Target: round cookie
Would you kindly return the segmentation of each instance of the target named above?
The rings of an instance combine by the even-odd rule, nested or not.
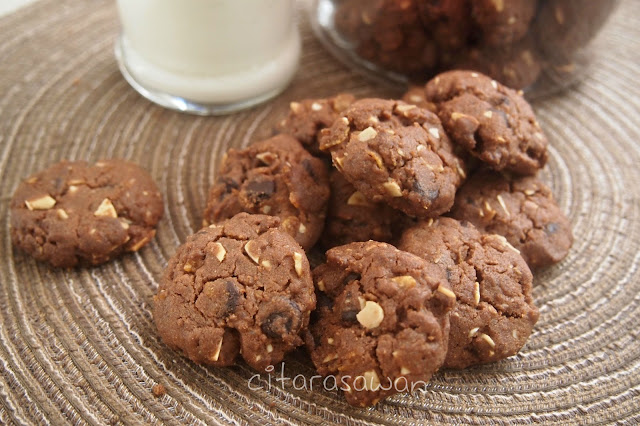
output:
[[[347,181],[338,170],[333,170],[330,174],[331,194],[327,216],[321,241],[324,247],[329,248],[353,242],[371,240],[389,242],[393,239],[395,231],[408,219],[403,213],[390,207],[383,203],[375,203],[368,200]]]
[[[308,261],[304,252],[291,236],[278,227],[280,219],[270,216],[241,213],[226,221],[203,229],[188,238],[170,260],[154,300],[153,316],[160,336],[169,347],[180,350],[193,361],[218,366],[231,366],[240,353],[249,365],[260,370],[281,361],[285,354],[303,343],[301,332],[307,328],[310,313],[315,307],[315,296]]]
[[[72,267],[80,263],[96,265],[107,261],[125,252],[137,251],[154,237],[156,225],[163,213],[162,196],[149,174],[137,165],[123,160],[101,160],[92,165],[84,161],[62,161],[24,180],[17,188],[11,201],[11,226],[10,231],[13,244],[38,260],[47,262],[56,267]]]
[[[333,97],[322,99],[306,99],[299,102],[291,102],[288,116],[284,119],[276,126],[276,130],[280,133],[288,134],[292,136],[302,143],[307,150],[315,155],[324,154],[319,148],[317,137],[321,129],[331,126],[345,109],[355,101],[355,97],[350,94],[342,93]]]
[[[451,216],[457,219],[472,222],[480,231],[502,235],[518,250],[531,268],[544,267],[560,261],[566,256],[573,242],[571,224],[556,203],[550,189],[536,177],[510,177],[493,172],[483,171],[476,174],[459,190]]]
[[[449,331],[449,311],[455,303],[455,298],[444,274],[439,267],[411,254],[398,250],[389,244],[371,241],[354,243],[334,248],[327,252],[327,262],[314,269],[313,273],[320,302],[305,340],[313,362],[320,375],[332,375],[350,404],[360,406],[369,406],[392,394],[418,388],[425,384],[442,364],[445,358]]]
[[[334,165],[366,198],[374,202],[384,202],[414,217],[430,217],[440,215],[450,209],[457,188],[465,176],[464,164],[453,152],[451,143],[444,131],[437,116],[429,111],[400,101],[377,99],[362,99],[351,105],[331,127],[323,130],[320,137],[320,149],[331,152]]]
[[[456,304],[450,315],[450,331],[447,356],[443,367],[462,369],[472,365],[497,361],[516,354],[526,342],[539,316],[531,295],[533,277],[525,262],[515,249],[502,236],[482,234],[469,222],[462,223],[450,218],[442,217],[435,220],[424,221],[405,231],[397,248],[416,254],[441,267],[449,279],[456,298]]]
[[[546,163],[548,141],[541,129],[530,106],[520,93],[513,90],[480,73],[471,71],[451,71],[440,74],[425,85],[425,97],[427,101],[436,104],[442,124],[451,139],[495,170],[506,170],[521,174],[533,174]]]
[[[297,140],[288,135],[278,135],[272,138],[256,143],[243,150],[229,149],[220,166],[216,181],[210,190],[207,204],[204,214],[204,225],[216,223],[242,212],[279,216],[282,220],[282,228],[291,235],[306,249],[312,247],[320,236],[322,231],[330,192],[329,188],[327,167],[324,162],[308,153]]]
[[[495,46],[501,46],[510,44],[518,41],[523,38],[528,31],[531,22],[537,10],[537,0],[474,0],[469,3],[471,3],[473,20],[481,35],[480,43],[484,45]]]

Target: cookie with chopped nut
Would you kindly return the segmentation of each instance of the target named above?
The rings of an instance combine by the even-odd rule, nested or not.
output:
[[[516,177],[487,171],[483,171],[476,174],[459,190],[451,216],[461,220],[472,222],[477,228],[484,232],[502,235],[519,251],[531,268],[544,267],[560,261],[566,256],[573,242],[571,223],[556,203],[549,187],[535,177]]]
[[[405,231],[399,243],[398,248],[415,254],[439,266],[449,279],[456,298],[456,304],[450,315],[450,331],[447,354],[444,367],[461,369],[473,365],[497,361],[516,354],[526,342],[540,314],[532,299],[532,274],[522,257],[502,236],[482,234],[469,222],[460,222],[451,218],[442,217],[435,220],[423,221]]]
[[[444,273],[439,267],[412,254],[401,251],[386,243],[370,241],[353,243],[333,248],[327,252],[327,261],[313,270],[319,303],[305,340],[307,347],[317,371],[324,376],[333,375],[349,403],[358,406],[367,406],[375,404],[385,397],[401,392],[405,392],[425,384],[440,367],[445,359],[449,329],[449,312],[455,303],[455,297]]]
[[[333,170],[330,174],[331,195],[325,225],[321,239],[322,245],[328,248],[353,242],[373,240],[384,242],[390,242],[403,224],[408,221],[407,216],[383,203],[375,203],[369,200],[350,183],[345,179],[339,171]]]
[[[502,46],[514,43],[522,39],[527,33],[537,10],[537,0],[474,0],[470,2],[472,19],[475,26],[480,34],[480,43],[484,45],[493,46]]]
[[[288,115],[275,127],[278,132],[291,135],[301,142],[308,151],[315,155],[323,154],[318,147],[318,134],[322,129],[330,126],[339,117],[341,113],[355,101],[355,97],[352,94],[342,93],[332,97],[317,99],[307,99],[296,102],[291,102]]]
[[[281,227],[292,236],[306,249],[312,247],[320,236],[323,228],[329,194],[328,172],[327,167],[321,159],[313,157],[294,137],[282,134],[254,144],[242,150],[230,149],[222,160],[215,183],[210,190],[204,216],[204,226],[230,218],[240,212],[278,216],[282,221]]]
[[[377,99],[372,98],[360,100],[351,105],[331,127],[323,130],[320,137],[320,149],[331,152],[333,163],[349,182],[368,199],[374,202],[384,202],[414,217],[433,217],[448,211],[451,207],[456,190],[466,174],[463,161],[453,153],[453,147],[437,116],[429,111],[401,101]]]
[[[121,160],[101,160],[93,164],[83,161],[61,161],[26,179],[18,186],[11,201],[11,212],[10,231],[13,244],[38,260],[47,262],[56,267],[72,267],[78,264],[101,264],[125,252],[137,251],[155,236],[155,227],[163,213],[162,196],[149,174],[136,164]]]
[[[302,248],[288,233],[279,228],[280,218],[271,216],[240,213],[229,220],[204,228],[187,239],[170,259],[154,300],[153,316],[160,336],[169,347],[180,350],[190,359],[196,362],[218,366],[233,366],[239,354],[251,366],[261,371],[267,366],[280,362],[286,353],[303,344],[301,333],[306,329],[311,311],[315,308],[315,294],[308,260]]]
[[[438,75],[425,85],[425,99],[435,104],[444,128],[451,139],[493,169],[510,171],[521,174],[533,174],[546,163],[548,155],[547,151],[548,141],[537,121],[533,110],[521,94],[478,72],[470,71],[450,71]]]

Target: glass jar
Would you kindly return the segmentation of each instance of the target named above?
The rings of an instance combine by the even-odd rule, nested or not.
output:
[[[592,56],[588,48],[589,43],[601,28],[620,0],[313,0],[311,15],[314,31],[326,47],[341,60],[370,74],[403,83],[423,83],[437,73],[451,69],[472,69],[486,74],[512,88],[523,89],[530,95],[537,96],[571,84],[581,75]]]
[[[116,44],[116,54],[122,74],[140,94],[165,107],[198,114],[221,114],[245,108],[270,98],[281,92],[291,80],[297,68],[301,50],[301,43],[295,20],[295,0],[119,0],[117,4],[122,28],[121,34]]]

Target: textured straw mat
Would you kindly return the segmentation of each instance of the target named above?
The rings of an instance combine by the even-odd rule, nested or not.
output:
[[[193,364],[158,341],[149,308],[167,259],[201,221],[201,210],[220,155],[230,146],[243,146],[270,132],[270,125],[287,110],[288,101],[349,90],[358,95],[396,96],[400,94],[359,77],[332,59],[312,37],[307,21],[302,22],[305,49],[300,70],[292,86],[276,100],[246,112],[220,118],[187,116],[157,107],[137,95],[121,77],[113,56],[113,42],[118,30],[114,1],[46,0],[0,20],[0,236],[0,423],[154,424],[161,423],[321,424],[483,422],[640,422],[640,331],[640,86],[638,82],[640,26],[640,1],[625,0],[598,41],[599,59],[582,84],[566,94],[535,103],[539,119],[552,141],[550,163],[542,174],[573,223],[576,241],[566,261],[537,275],[534,293],[542,314],[534,334],[520,355],[499,363],[465,371],[440,371],[422,393],[395,396],[373,409],[351,409],[336,392],[301,389],[302,381],[281,384],[264,373],[248,384],[255,372],[243,364],[223,370]],[[118,156],[138,162],[152,173],[165,197],[166,209],[155,240],[141,251],[99,267],[64,271],[54,270],[12,250],[8,230],[8,201],[21,178],[63,158],[94,160]],[[303,350],[286,359],[284,377],[314,374]],[[166,386],[166,395],[154,398],[151,388],[158,383]]]

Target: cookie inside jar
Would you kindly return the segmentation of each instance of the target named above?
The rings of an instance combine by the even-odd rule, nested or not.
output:
[[[469,69],[486,74],[508,87],[524,90],[528,97],[542,96],[569,86],[585,74],[596,52],[591,43],[618,4],[620,0],[603,0],[596,2],[585,0],[442,0],[435,1],[416,0],[314,0],[310,12],[312,23],[316,35],[327,49],[347,65],[372,77],[400,84],[421,84],[441,72],[453,69]]]

